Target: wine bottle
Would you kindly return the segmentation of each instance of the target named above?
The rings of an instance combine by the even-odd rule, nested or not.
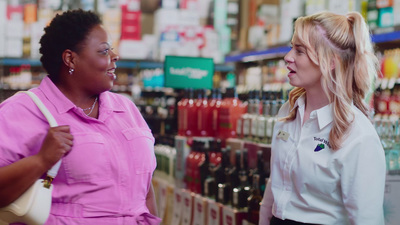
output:
[[[248,206],[248,213],[247,218],[250,223],[254,224],[258,224],[259,222],[259,218],[260,204],[262,200],[262,193],[259,188],[260,184],[260,177],[258,174],[254,174],[253,177],[251,193],[247,200]]]
[[[232,206],[237,209],[242,210],[246,208],[248,204],[247,203],[247,198],[249,197],[250,191],[250,187],[251,189],[248,179],[248,168],[247,163],[248,165],[247,158],[247,149],[243,149],[242,155],[242,159],[240,169],[238,173],[238,176],[240,181],[239,185],[233,188],[232,193]]]

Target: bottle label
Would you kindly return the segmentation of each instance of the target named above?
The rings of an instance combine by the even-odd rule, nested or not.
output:
[[[212,129],[215,131],[219,130],[218,129],[218,109],[217,111],[216,109],[212,111]]]
[[[188,130],[188,123],[187,125],[188,119],[188,113],[187,109],[183,109],[183,114],[182,129],[186,130],[187,128]]]
[[[257,117],[253,117],[251,121],[251,135],[253,136],[257,136],[258,126],[257,121]]]
[[[246,118],[245,120],[244,118],[243,125],[243,135],[249,135],[250,125],[250,119]]]
[[[210,178],[209,178],[205,180],[204,185],[204,194],[205,196],[209,196],[209,186]]]
[[[234,206],[237,206],[239,203],[239,193],[237,189],[236,188],[233,190],[233,194],[232,198],[233,197],[232,201]]]
[[[237,125],[236,130],[237,135],[241,135],[242,133],[241,129],[242,127],[242,119],[240,119],[237,121]]]
[[[265,133],[266,125],[265,120],[260,120],[256,123],[258,124],[257,127],[257,136],[260,137],[265,137]]]
[[[274,122],[275,122],[275,118],[269,118],[267,123],[266,136],[270,138],[272,137]]]
[[[217,199],[221,202],[223,202],[224,198],[224,188],[220,187],[218,189],[218,198]]]
[[[220,109],[219,122],[219,127],[225,129],[231,129],[233,127],[230,120],[231,116],[231,113],[229,108],[222,108]]]

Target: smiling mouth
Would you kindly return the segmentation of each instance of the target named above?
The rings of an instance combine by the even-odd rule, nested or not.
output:
[[[115,69],[111,69],[109,70],[108,70],[106,74],[108,75],[106,76],[108,76],[114,80],[116,79]]]

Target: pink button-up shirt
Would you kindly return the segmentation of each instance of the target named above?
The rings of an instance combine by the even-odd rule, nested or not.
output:
[[[31,90],[40,98],[55,118],[59,125],[69,125],[74,139],[73,149],[64,157],[58,174],[54,180],[53,200],[50,217],[45,224],[94,224],[98,225],[121,224],[147,224],[143,220],[151,219],[160,220],[151,216],[146,206],[146,196],[150,188],[152,175],[156,165],[154,150],[154,139],[150,130],[137,108],[129,99],[117,94],[109,92],[101,93],[99,97],[99,118],[95,119],[85,115],[83,111],[66,98],[47,76],[37,88]],[[0,137],[0,167],[10,164],[24,157],[36,154],[39,150],[49,127],[48,122],[27,94],[18,94],[3,102],[0,106],[0,128],[2,133]]]

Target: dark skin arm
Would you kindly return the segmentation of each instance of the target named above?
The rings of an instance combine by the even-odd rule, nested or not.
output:
[[[73,136],[71,135],[69,126],[60,126],[56,127],[50,128],[44,140],[41,148],[38,154],[24,158],[12,164],[0,168],[0,208],[8,205],[19,197],[38,179],[44,174],[57,162],[71,149],[73,142]]]

